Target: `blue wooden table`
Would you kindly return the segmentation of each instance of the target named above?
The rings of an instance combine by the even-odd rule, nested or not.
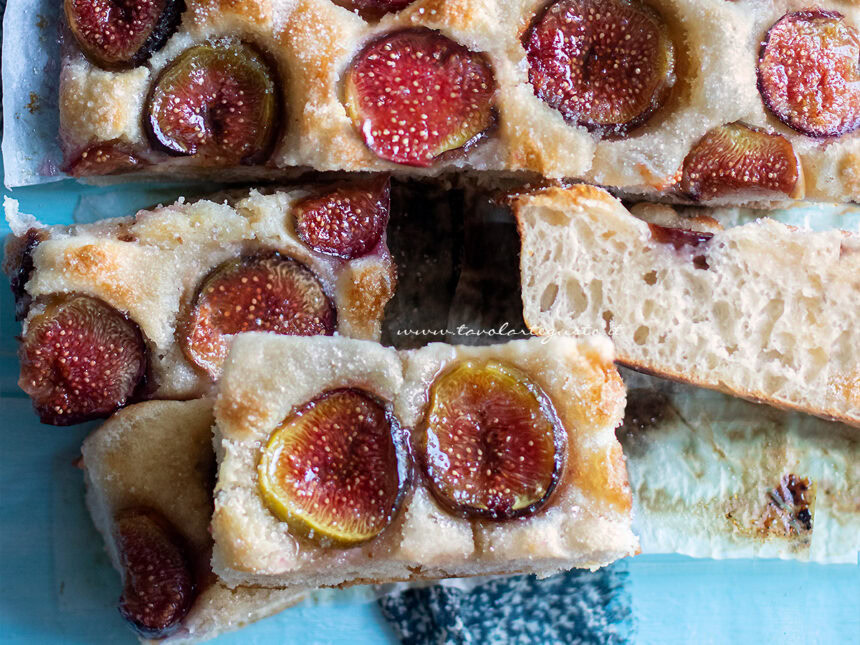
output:
[[[72,465],[82,438],[95,424],[71,428],[56,428],[39,425],[27,400],[17,388],[16,333],[12,299],[6,284],[0,284],[0,641],[14,643],[102,643],[135,642],[114,608],[120,589],[118,576],[111,568],[83,506],[81,475]],[[855,565],[824,566],[782,561],[711,561],[672,556],[642,556],[616,565],[625,575],[634,620],[635,642],[648,643],[694,642],[699,643],[860,643],[860,568]],[[298,607],[239,632],[219,638],[217,643],[343,643],[353,644],[394,642],[394,636],[374,603]],[[160,200],[172,200],[176,188],[153,188],[144,184],[110,188],[85,187],[69,181],[3,192],[21,201],[21,211],[35,214],[45,223],[70,223],[80,200],[100,216],[123,215]],[[0,234],[9,233],[4,223]]]

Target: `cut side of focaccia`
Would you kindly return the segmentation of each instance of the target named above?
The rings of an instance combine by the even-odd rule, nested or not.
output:
[[[103,535],[110,560],[123,577],[124,587],[119,609],[143,641],[177,644],[207,640],[280,611],[300,601],[304,593],[303,589],[277,590],[243,587],[230,589],[216,578],[208,566],[213,542],[209,532],[215,464],[211,441],[212,400],[202,399],[185,402],[156,401],[140,403],[120,411],[85,440],[82,449],[87,504],[97,529]]]
[[[860,234],[836,230],[817,232],[793,228],[766,218],[724,230],[706,216],[695,220],[662,217],[659,224],[635,217],[607,192],[589,185],[551,188],[514,199],[522,245],[520,260],[524,317],[531,331],[539,335],[608,333],[615,344],[617,359],[628,366],[747,398],[860,425]]]
[[[382,171],[419,175],[465,170],[580,178],[634,193],[697,201],[761,202],[802,197],[831,201],[855,201],[860,195],[860,69],[860,8],[849,0],[833,0],[816,10],[804,0],[772,2],[709,0],[421,0],[387,3],[358,0],[187,0],[131,0],[126,10],[101,15],[97,0],[65,0],[66,34],[60,85],[60,132],[68,171],[76,177],[131,172],[203,174],[236,178],[282,177],[287,170]]]
[[[214,540],[213,569],[226,584],[327,586],[510,573],[550,574],[575,567],[596,568],[638,551],[638,543],[630,529],[630,496],[621,448],[613,433],[623,415],[624,387],[612,362],[611,346],[605,339],[578,341],[562,338],[519,341],[481,348],[437,344],[401,353],[374,343],[343,338],[299,338],[254,333],[238,336],[229,355],[216,404],[215,446],[220,460],[212,527]]]
[[[106,416],[126,403],[144,398],[185,399],[207,394],[218,376],[232,336],[246,330],[265,330],[283,334],[336,334],[378,340],[384,308],[394,291],[395,274],[384,237],[389,208],[389,186],[384,178],[291,190],[249,191],[226,198],[176,203],[138,212],[135,216],[79,225],[46,227],[18,212],[15,201],[7,201],[7,216],[14,233],[7,242],[4,270],[11,280],[22,328],[20,387],[30,395],[43,422],[63,425]]]
[[[758,406],[720,393],[624,371],[629,396],[624,423],[617,433],[625,451],[634,503],[634,530],[640,538],[643,553],[678,553],[698,557],[774,557],[856,564],[860,547],[860,439],[852,428],[799,413]]]

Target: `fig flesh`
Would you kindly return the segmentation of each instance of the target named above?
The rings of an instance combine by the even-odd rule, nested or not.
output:
[[[742,191],[757,191],[795,195],[801,173],[799,160],[790,142],[783,136],[759,131],[738,123],[734,123],[713,129],[701,139],[685,158],[682,170],[681,191],[696,201],[710,200]]]
[[[522,38],[529,66],[529,78],[536,96],[561,113],[567,122],[583,126],[603,136],[621,136],[642,124],[664,104],[674,83],[674,46],[665,23],[655,11],[635,0],[557,0],[546,7],[536,18]]]
[[[262,456],[258,469],[261,494],[269,509],[298,533],[325,546],[350,546],[373,539],[390,523],[396,511],[406,479],[404,453],[397,421],[381,402],[365,392],[355,389],[338,389],[329,391],[302,406],[287,418],[271,436]]]
[[[190,360],[214,378],[219,376],[228,350],[229,336],[246,331],[266,331],[287,335],[333,335],[336,325],[336,310],[315,274],[306,266],[291,258],[272,253],[228,261],[213,270],[203,282],[195,298],[182,339],[185,352]]]
[[[435,31],[423,28],[412,28],[383,35],[369,43],[353,60],[347,72],[344,87],[344,100],[348,114],[369,148],[380,158],[400,164],[419,167],[431,167],[443,154],[469,147],[485,136],[496,120],[492,100],[496,87],[492,69],[483,54],[473,52]]]
[[[140,329],[120,312],[100,300],[83,295],[55,296],[45,306],[44,310],[29,321],[19,352],[21,368],[19,386],[31,397],[34,407],[42,422],[54,425],[69,425],[92,419],[106,417],[135,397],[143,383],[147,366],[147,352]]]
[[[173,155],[192,156],[202,165],[226,165],[262,163],[267,159],[274,145],[280,100],[274,73],[263,54],[251,45],[232,39],[218,39],[194,46],[184,51],[164,69],[151,89],[147,100],[145,124],[150,137],[160,148]]]
[[[860,33],[837,12],[811,9],[786,14],[770,28],[760,50],[758,65],[758,88],[766,107],[784,124],[810,137],[837,137],[853,131],[860,127]]]
[[[115,527],[117,543],[123,570],[124,587],[119,604],[120,613],[142,637],[150,639],[164,638],[174,632],[190,609],[195,596],[194,576],[190,559],[184,541],[163,516],[151,509],[138,508],[127,510],[118,516]]]
[[[564,467],[566,435],[547,395],[519,369],[497,361],[483,363],[465,362],[458,364],[438,378],[431,388],[429,404],[419,448],[427,477],[434,496],[447,509],[461,516],[499,520],[520,517],[535,513],[546,503],[560,478]]]
[[[390,208],[390,189],[388,177],[364,183],[337,188],[320,196],[312,196],[301,201],[295,208],[296,231],[300,239],[310,248],[318,252],[348,260],[366,255],[377,246],[387,225]]]

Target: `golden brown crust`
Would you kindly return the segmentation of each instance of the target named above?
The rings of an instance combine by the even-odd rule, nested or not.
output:
[[[678,80],[668,103],[643,126],[619,140],[597,139],[581,127],[566,124],[561,115],[537,98],[529,82],[525,51],[520,39],[544,0],[417,0],[401,11],[371,23],[328,0],[197,0],[191,3],[183,27],[150,62],[152,74],[145,68],[119,73],[98,71],[73,51],[65,57],[61,90],[61,127],[68,160],[91,142],[118,139],[147,150],[149,146],[140,125],[140,111],[150,78],[187,46],[212,35],[234,34],[256,42],[271,54],[283,79],[285,103],[285,125],[269,170],[305,166],[321,170],[390,170],[413,174],[431,174],[463,167],[477,170],[526,171],[554,178],[577,177],[634,193],[653,195],[672,190],[685,155],[711,128],[738,121],[787,136],[802,161],[806,198],[834,201],[858,200],[856,170],[860,147],[860,131],[821,143],[781,125],[764,107],[756,86],[756,64],[760,43],[768,28],[786,12],[807,7],[803,0],[782,0],[778,3],[714,0],[653,0],[652,5],[665,19],[675,40]],[[379,160],[366,148],[340,100],[343,72],[363,45],[378,33],[419,25],[438,30],[475,51],[485,52],[493,67],[499,89],[495,99],[500,123],[488,140],[466,153],[426,170],[407,168]],[[860,7],[846,0],[833,0],[827,7],[841,11],[849,23],[860,27]],[[183,160],[154,155],[154,172],[192,171]],[[803,197],[798,187],[793,197]]]
[[[402,354],[375,344],[341,338],[291,338],[249,334],[238,338],[228,361],[216,406],[216,442],[221,454],[212,529],[217,544],[212,558],[216,572],[230,584],[249,582],[280,587],[300,578],[321,585],[340,585],[357,579],[382,581],[511,572],[527,567],[545,573],[575,566],[593,567],[638,549],[629,531],[631,502],[624,461],[613,430],[620,423],[624,404],[624,386],[611,363],[611,347],[604,339],[576,342],[569,339],[518,341],[479,349],[438,344]],[[532,517],[509,522],[466,520],[440,508],[416,472],[399,512],[390,525],[374,540],[348,549],[329,550],[296,536],[267,510],[257,489],[256,464],[269,435],[293,408],[332,388],[360,387],[391,403],[400,424],[412,434],[425,411],[429,387],[436,375],[456,360],[501,360],[527,373],[553,402],[567,436],[567,466],[549,502]]]
[[[133,218],[108,219],[93,224],[45,228],[32,254],[34,267],[25,290],[36,301],[57,293],[77,292],[99,298],[131,318],[141,329],[150,346],[155,383],[154,397],[183,399],[201,395],[212,386],[212,378],[190,362],[181,348],[185,320],[200,284],[215,266],[238,257],[277,251],[306,265],[316,275],[337,310],[337,332],[353,337],[375,339],[379,337],[384,306],[394,293],[395,271],[384,240],[372,254],[348,262],[307,249],[295,233],[292,205],[308,193],[303,190],[276,190],[266,195],[253,191],[230,204],[204,200],[188,204],[181,201],[173,205],[138,212]],[[7,273],[13,275],[17,268],[9,265]],[[25,332],[30,318],[24,320]]]

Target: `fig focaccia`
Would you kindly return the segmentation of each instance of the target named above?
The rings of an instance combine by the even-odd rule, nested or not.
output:
[[[291,190],[277,189],[265,194],[254,190],[229,199],[185,201],[138,212],[135,216],[79,225],[43,227],[31,217],[18,214],[16,202],[7,202],[7,216],[15,234],[8,239],[4,269],[10,278],[23,324],[20,386],[30,395],[43,422],[64,425],[107,415],[128,402],[147,398],[184,399],[205,395],[217,379],[232,336],[246,330],[265,330],[283,334],[337,334],[366,339],[378,339],[384,307],[394,291],[395,275],[384,237],[389,205],[388,180]]]
[[[679,553],[701,558],[772,557],[856,564],[860,545],[860,439],[852,428],[802,414],[764,407],[718,393],[622,370],[629,392],[625,421],[618,433],[626,456],[634,502],[634,528],[641,541],[643,553]]]
[[[245,587],[230,590],[211,573],[209,560],[213,543],[209,531],[216,459],[211,444],[212,400],[202,399],[186,402],[162,401],[145,402],[124,408],[85,439],[82,448],[82,463],[87,491],[86,500],[95,525],[104,538],[108,557],[123,577],[124,589],[120,602],[120,611],[144,642],[185,643],[204,641],[275,613],[302,600],[304,589],[276,590]]]
[[[552,188],[517,197],[514,203],[522,244],[520,260],[524,320],[535,335],[605,332],[614,340],[618,361],[634,368],[754,400],[804,411],[860,427],[860,325],[860,233],[837,230],[811,231],[788,226],[767,218],[724,229],[700,210],[697,217],[681,217],[668,206],[637,208],[638,218],[604,190],[586,184],[567,188]]]
[[[79,176],[142,171],[251,177],[282,176],[286,170],[389,171],[425,175],[454,170],[495,171],[498,176],[521,172],[553,178],[576,177],[632,193],[685,200],[757,203],[801,197],[832,202],[860,199],[860,7],[847,0],[832,0],[817,10],[798,0],[769,2],[710,0],[417,0],[413,2],[379,3],[321,0],[188,0],[183,12],[179,0],[134,0],[131,12],[115,11],[96,24],[93,0],[65,0],[67,30],[60,89],[60,128],[68,172]],[[367,11],[388,5],[393,11]]]
[[[623,456],[613,431],[623,416],[624,387],[613,365],[611,346],[606,340],[536,339],[480,348],[436,344],[404,353],[369,342],[343,338],[300,338],[251,333],[237,337],[229,355],[216,404],[215,447],[220,461],[213,519],[213,568],[224,583],[283,587],[299,583],[320,586],[524,572],[546,575],[575,567],[596,568],[639,550],[631,528],[631,502]]]

